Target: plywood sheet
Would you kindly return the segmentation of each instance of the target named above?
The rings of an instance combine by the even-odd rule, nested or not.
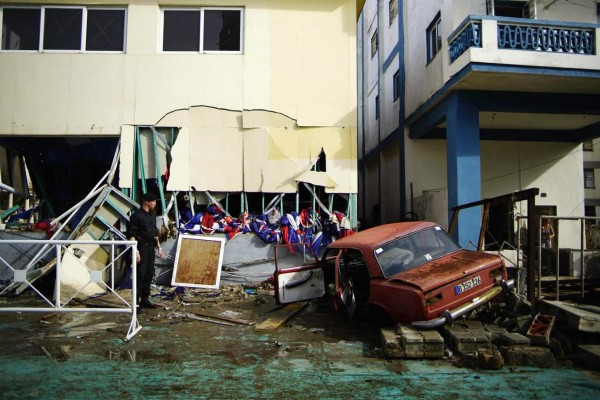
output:
[[[282,309],[274,312],[272,316],[258,325],[253,329],[256,331],[272,331],[277,329],[293,316],[304,308],[308,304],[305,302],[301,303],[293,303],[289,304]]]
[[[186,286],[204,288],[219,288],[220,277],[225,239],[220,238],[180,235],[178,238],[172,281],[172,286]]]

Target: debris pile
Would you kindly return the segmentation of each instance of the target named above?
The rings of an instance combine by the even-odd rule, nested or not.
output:
[[[587,333],[573,327],[569,322],[574,317],[550,311],[547,303],[560,303],[541,300],[538,307],[534,307],[522,296],[512,293],[501,302],[490,303],[467,317],[445,326],[436,331],[421,331],[406,325],[401,324],[392,329],[382,329],[381,335],[384,353],[389,358],[443,358],[463,367],[497,370],[507,366],[519,366],[554,367],[579,361],[586,363],[589,367],[597,368],[600,352],[589,347],[597,342],[600,331],[600,313],[596,313],[596,325],[597,333]],[[588,317],[586,326],[590,326],[593,317]],[[536,310],[541,309],[544,313]]]

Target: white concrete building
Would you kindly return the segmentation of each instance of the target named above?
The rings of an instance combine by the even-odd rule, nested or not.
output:
[[[153,0],[79,1],[1,0],[0,5],[2,24],[0,59],[0,156],[1,183],[26,192],[14,167],[22,153],[26,158],[38,195],[47,198],[56,210],[44,210],[51,216],[67,209],[87,192],[109,167],[117,142],[121,140],[120,188],[130,189],[133,199],[153,185],[165,185],[164,190],[202,193],[209,191],[221,199],[227,198],[233,216],[249,206],[260,208],[260,196],[287,193],[283,203],[306,205],[311,196],[303,183],[309,184],[329,207],[355,214],[357,186],[356,153],[356,4],[354,0],[303,1],[219,0],[208,2],[193,0]],[[157,142],[156,158],[139,159],[139,154],[150,152]],[[135,170],[134,164],[144,165],[143,170]]]
[[[600,205],[585,198],[600,198],[584,187],[584,166],[597,167],[584,151],[583,142],[600,136],[600,69],[598,7],[597,0],[581,0],[576,3],[563,0],[500,1],[484,0],[370,0],[365,2],[358,21],[358,91],[359,217],[371,223],[395,221],[414,216],[447,226],[452,207],[529,188],[539,188],[540,194],[536,200],[536,214],[580,217],[585,215],[585,205]],[[528,211],[518,203],[515,207],[508,205],[491,207],[487,242],[514,242],[518,216],[526,215]],[[456,233],[461,245],[476,243],[482,210],[461,211]],[[561,222],[559,236],[560,247],[579,247],[579,223]]]

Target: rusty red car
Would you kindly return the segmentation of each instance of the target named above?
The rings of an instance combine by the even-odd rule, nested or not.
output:
[[[278,245],[275,250],[276,270],[274,274],[276,301],[280,304],[302,301],[331,295],[336,309],[349,319],[358,310],[362,310],[372,319],[380,322],[410,323],[416,328],[431,329],[444,325],[488,302],[503,292],[510,291],[514,286],[514,280],[508,278],[504,260],[498,255],[463,249],[438,225],[431,222],[419,221],[387,224],[362,231],[329,244],[321,257],[316,257],[307,245]]]

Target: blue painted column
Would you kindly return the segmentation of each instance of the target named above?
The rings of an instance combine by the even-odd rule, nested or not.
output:
[[[454,93],[448,100],[448,105],[446,117],[447,155],[448,200],[449,214],[449,222],[452,216],[452,207],[480,200],[481,194],[480,143],[478,108],[473,99],[460,93]],[[461,211],[453,234],[456,241],[463,247],[467,247],[470,242],[474,243],[468,247],[474,249],[477,244],[481,222],[481,207],[473,207]]]

